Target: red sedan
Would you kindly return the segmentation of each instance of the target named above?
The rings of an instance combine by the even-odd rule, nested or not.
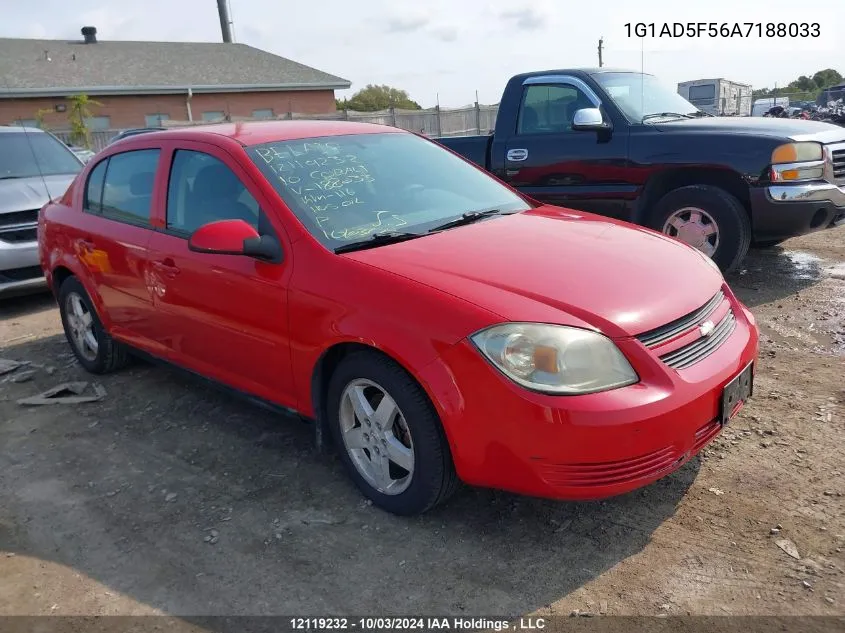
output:
[[[160,359],[317,422],[332,437],[353,480],[374,503],[397,514],[419,514],[447,498],[459,482],[560,499],[597,499],[639,488],[679,468],[715,436],[751,394],[759,338],[752,314],[737,300],[715,266],[698,251],[653,231],[598,216],[537,204],[437,144],[413,134],[377,125],[325,122],[255,122],[153,132],[115,142],[88,163],[63,198],[43,207],[39,224],[41,263],[58,302],[67,338],[80,363],[94,374],[115,370],[136,353]]]

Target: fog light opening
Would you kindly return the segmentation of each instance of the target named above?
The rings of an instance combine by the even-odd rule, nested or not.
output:
[[[824,209],[820,208],[814,215],[810,225],[810,227],[814,229],[819,227],[825,224],[827,217],[827,213]]]

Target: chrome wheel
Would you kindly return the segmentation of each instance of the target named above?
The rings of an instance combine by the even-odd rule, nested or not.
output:
[[[713,257],[719,245],[720,238],[718,225],[712,216],[702,209],[695,207],[684,207],[676,211],[669,216],[663,226],[663,233],[680,240],[704,253],[709,257]]]
[[[78,353],[85,359],[92,362],[96,360],[99,346],[94,330],[93,315],[79,294],[70,291],[65,300],[65,313],[70,336]]]
[[[410,430],[402,413],[394,399],[377,383],[364,379],[357,379],[350,382],[341,393],[339,412],[339,424],[344,446],[354,466],[367,483],[381,493],[388,495],[399,495],[410,486],[414,470],[414,450]]]

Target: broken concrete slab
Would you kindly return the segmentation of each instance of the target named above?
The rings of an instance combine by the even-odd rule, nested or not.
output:
[[[21,371],[14,374],[9,380],[13,383],[23,383],[32,380],[35,375],[36,371],[34,370],[29,370],[25,371]]]
[[[4,375],[11,372],[16,370],[20,367],[24,366],[26,363],[9,359],[4,359],[0,358],[0,375]]]
[[[105,388],[95,382],[92,386],[93,395],[82,395],[87,389],[90,383],[84,382],[70,382],[58,385],[35,396],[18,400],[17,403],[21,405],[34,406],[56,404],[78,404],[102,401],[106,394]]]

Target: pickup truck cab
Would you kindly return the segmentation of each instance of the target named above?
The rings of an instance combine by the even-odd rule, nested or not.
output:
[[[646,226],[688,243],[712,258],[723,271],[730,271],[742,261],[751,243],[760,246],[771,246],[788,238],[845,223],[845,128],[807,120],[740,117],[714,117],[702,112],[653,76],[637,72],[602,68],[532,72],[515,76],[507,83],[500,105],[493,135],[436,139],[439,143],[471,160],[530,197],[544,203],[596,213]]]

